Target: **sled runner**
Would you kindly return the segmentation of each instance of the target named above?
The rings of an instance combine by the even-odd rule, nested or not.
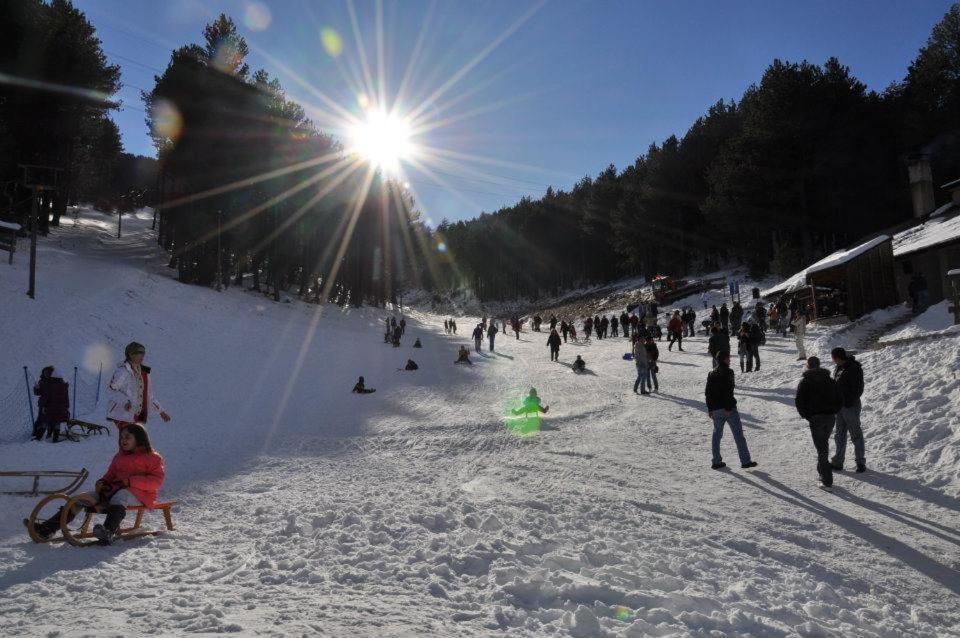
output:
[[[106,512],[96,502],[95,498],[88,494],[82,494],[72,497],[63,493],[53,493],[41,500],[33,510],[27,522],[27,529],[32,541],[39,543],[47,543],[65,541],[75,546],[88,546],[98,544],[98,541],[90,529],[94,514]],[[159,535],[175,529],[171,509],[177,503],[174,501],[156,503],[152,509],[142,505],[126,507],[127,513],[135,513],[133,525],[125,527],[120,526],[116,538],[126,540],[144,536]],[[58,500],[66,501],[61,517],[59,536],[52,536],[46,539],[38,535],[35,527],[44,509],[51,503]],[[143,516],[148,509],[159,510],[163,515],[166,529],[150,530],[142,529]],[[70,510],[75,511],[86,510],[83,516],[77,516],[73,523],[67,521]],[[82,521],[78,526],[75,521]]]
[[[92,435],[109,434],[110,430],[106,427],[101,425],[75,419],[67,420],[66,437],[73,441],[77,441],[82,437],[87,437]]]
[[[20,477],[33,479],[32,490],[26,491],[2,491],[0,494],[8,495],[37,496],[43,494],[58,494],[69,495],[76,491],[88,476],[88,471],[84,468],[77,472],[65,471],[0,471],[0,477]],[[40,479],[47,477],[59,477],[73,479],[66,486],[56,490],[40,490]]]

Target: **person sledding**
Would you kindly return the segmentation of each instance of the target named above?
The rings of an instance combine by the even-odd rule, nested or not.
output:
[[[157,400],[150,379],[151,368],[143,364],[145,353],[144,346],[136,342],[132,342],[125,347],[125,359],[117,366],[108,385],[110,396],[107,419],[115,423],[120,431],[134,423],[147,424],[150,413],[150,405],[154,408],[165,423],[172,419],[163,409]]]
[[[97,512],[106,514],[105,522],[94,526],[92,532],[102,546],[112,543],[126,514],[126,508],[132,506],[144,506],[150,509],[154,506],[165,475],[163,456],[153,450],[146,428],[140,423],[129,423],[120,431],[119,450],[112,460],[106,473],[96,482],[94,492],[86,495],[95,503]],[[45,541],[60,528],[63,511],[61,507],[55,515],[35,526],[36,535]],[[66,522],[71,522],[82,508],[74,508],[67,513]],[[29,526],[29,519],[25,519],[24,524]]]
[[[369,394],[373,393],[377,390],[373,388],[367,388],[365,385],[365,381],[363,376],[360,376],[357,382],[353,388],[351,393],[364,394]]]
[[[572,370],[576,373],[580,374],[585,373],[586,369],[585,362],[582,358],[581,355],[577,355],[575,360],[572,366]]]
[[[465,346],[461,345],[458,352],[458,359],[453,363],[457,364],[461,364],[472,365],[472,362],[469,358],[469,350]]]
[[[541,400],[538,396],[535,388],[531,388],[527,397],[525,398],[521,407],[512,410],[513,415],[518,416],[524,414],[537,413],[547,413],[549,409],[549,406],[541,406]]]

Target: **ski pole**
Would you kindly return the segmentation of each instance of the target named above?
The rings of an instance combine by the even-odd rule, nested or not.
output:
[[[103,362],[102,364],[102,360],[100,363],[98,375],[97,389],[95,402],[95,406],[99,404],[100,389],[102,374]]]
[[[74,375],[73,398],[73,403],[71,413],[74,420],[76,416],[77,388],[77,378],[78,370],[76,366],[74,368]]]
[[[31,426],[31,431],[34,426],[35,420],[32,402],[32,398],[30,390],[29,377],[28,373],[27,366],[23,366],[24,373],[28,400],[28,404],[30,412]]]

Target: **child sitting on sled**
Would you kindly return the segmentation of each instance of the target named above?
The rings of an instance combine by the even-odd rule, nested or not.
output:
[[[157,496],[164,479],[164,462],[162,456],[153,450],[145,426],[134,422],[121,430],[119,441],[120,450],[113,458],[107,471],[96,483],[94,493],[88,494],[106,513],[105,523],[94,525],[93,533],[102,545],[111,545],[126,514],[126,507],[142,505],[152,507],[156,502]],[[45,540],[60,528],[62,508],[55,515],[36,526],[36,533]],[[72,521],[79,512],[71,510],[67,516],[67,522]]]

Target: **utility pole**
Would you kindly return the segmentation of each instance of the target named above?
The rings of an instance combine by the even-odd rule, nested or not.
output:
[[[221,209],[217,209],[217,250],[216,289],[218,292],[222,290],[222,264],[221,241]]]
[[[28,295],[31,299],[35,299],[35,284],[37,243],[38,199],[41,188],[35,185],[31,187],[32,192],[30,222],[30,257]]]
[[[23,170],[24,174],[22,183],[24,187],[31,189],[32,197],[30,219],[30,231],[31,235],[28,295],[31,299],[35,299],[36,285],[37,237],[37,229],[39,213],[38,208],[38,199],[41,193],[48,191],[57,191],[57,176],[62,169],[58,167],[52,167],[22,164],[17,166]]]

